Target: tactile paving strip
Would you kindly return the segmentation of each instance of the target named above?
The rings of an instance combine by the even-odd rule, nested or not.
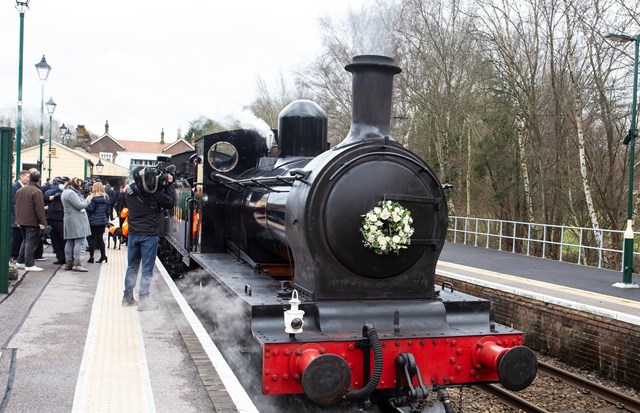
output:
[[[95,295],[85,348],[75,393],[73,412],[155,412],[155,409],[139,317],[135,307],[121,307],[122,294],[127,263],[126,256],[126,249],[109,251],[109,263],[101,265],[100,278]]]

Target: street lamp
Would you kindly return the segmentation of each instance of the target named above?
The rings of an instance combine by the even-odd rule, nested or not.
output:
[[[99,159],[97,163],[96,162],[95,167],[97,171],[98,175],[101,175],[104,165],[101,161],[101,159]]]
[[[42,177],[42,166],[43,162],[42,160],[43,154],[44,132],[43,130],[44,126],[44,92],[45,84],[52,68],[47,64],[44,54],[41,61],[35,65],[39,77],[41,82],[41,112],[40,133],[39,148],[40,148],[38,165],[38,169]]]
[[[20,16],[19,49],[19,62],[18,85],[18,91],[16,133],[16,170],[15,177],[17,180],[21,169],[21,163],[20,159],[22,134],[22,88],[23,66],[23,48],[24,26],[24,14],[29,8],[29,0],[16,0],[16,8],[19,12]]]
[[[52,99],[52,96],[46,103],[47,110],[49,114],[49,137],[48,160],[48,178],[52,177],[51,176],[51,166],[52,144],[52,117],[57,105]]]
[[[65,141],[66,133],[68,129],[64,123],[60,126],[60,133],[62,145],[66,144],[65,143]]]
[[[71,138],[72,137],[72,133],[70,129],[69,129],[65,132],[63,140],[63,145],[66,140],[67,144],[68,142]]]
[[[633,221],[633,203],[635,142],[638,135],[638,131],[636,127],[637,99],[638,77],[638,61],[640,42],[640,34],[633,36],[622,34],[616,34],[610,33],[605,36],[606,39],[617,42],[624,43],[635,42],[634,73],[631,126],[627,135],[623,140],[623,144],[629,145],[630,158],[629,169],[628,211],[627,218],[627,226],[624,235],[623,264],[623,282],[613,284],[614,287],[623,288],[638,288],[640,285],[632,283],[633,267],[633,246],[634,242]]]

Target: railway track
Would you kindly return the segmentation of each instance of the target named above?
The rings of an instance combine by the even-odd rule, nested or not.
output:
[[[640,400],[628,396],[614,390],[590,381],[584,378],[544,363],[538,362],[539,372],[551,377],[555,380],[560,380],[570,385],[579,389],[585,394],[589,394],[607,401],[613,404],[617,407],[633,413],[640,413]]]
[[[528,401],[505,389],[495,384],[481,384],[477,387],[481,391],[494,396],[502,403],[518,411],[530,413],[553,413],[538,406],[532,402]]]
[[[640,413],[640,400],[630,397],[615,390],[598,384],[584,378],[558,368],[545,363],[538,362],[539,373],[549,377],[553,381],[565,383],[577,389],[586,396],[596,397],[610,403],[622,411],[636,413]],[[548,410],[540,406],[534,402],[523,398],[495,384],[487,384],[478,386],[481,391],[492,395],[499,399],[502,403],[514,409],[525,412],[532,413],[551,413],[556,410]]]

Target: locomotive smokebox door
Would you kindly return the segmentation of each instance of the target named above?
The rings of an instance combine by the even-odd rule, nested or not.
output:
[[[340,175],[327,198],[324,210],[323,223],[330,249],[344,267],[363,277],[380,279],[392,277],[404,272],[416,264],[425,253],[434,251],[437,244],[441,242],[442,231],[437,231],[442,224],[439,220],[438,210],[443,202],[436,183],[429,185],[429,181],[419,177],[423,172],[412,164],[399,163],[393,154],[369,156],[362,158],[360,163],[348,168]],[[364,246],[360,227],[365,213],[386,200],[394,201],[410,211],[414,221],[413,226],[415,230],[409,245],[398,253],[378,254]]]

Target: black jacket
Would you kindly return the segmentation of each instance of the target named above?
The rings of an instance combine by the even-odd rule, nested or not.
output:
[[[164,218],[163,210],[170,214],[175,202],[175,190],[172,184],[168,185],[164,190],[160,190],[152,194],[138,190],[135,184],[132,184],[126,192],[126,204],[128,208],[128,217],[129,233],[137,235],[159,235],[159,231],[161,222]]]
[[[47,221],[63,221],[64,217],[64,212],[61,197],[63,190],[58,187],[53,187],[44,193],[44,204],[48,206],[46,214]],[[54,198],[52,201],[50,198],[52,195]]]
[[[108,195],[106,198],[103,196],[95,196],[91,199],[91,203],[86,207],[87,214],[89,221],[90,226],[94,226],[107,225],[110,219],[111,215],[111,205]]]
[[[17,191],[23,187],[23,185],[18,181],[14,181],[12,184],[12,199],[11,220],[11,226],[16,228],[18,227],[15,222],[15,198]]]

